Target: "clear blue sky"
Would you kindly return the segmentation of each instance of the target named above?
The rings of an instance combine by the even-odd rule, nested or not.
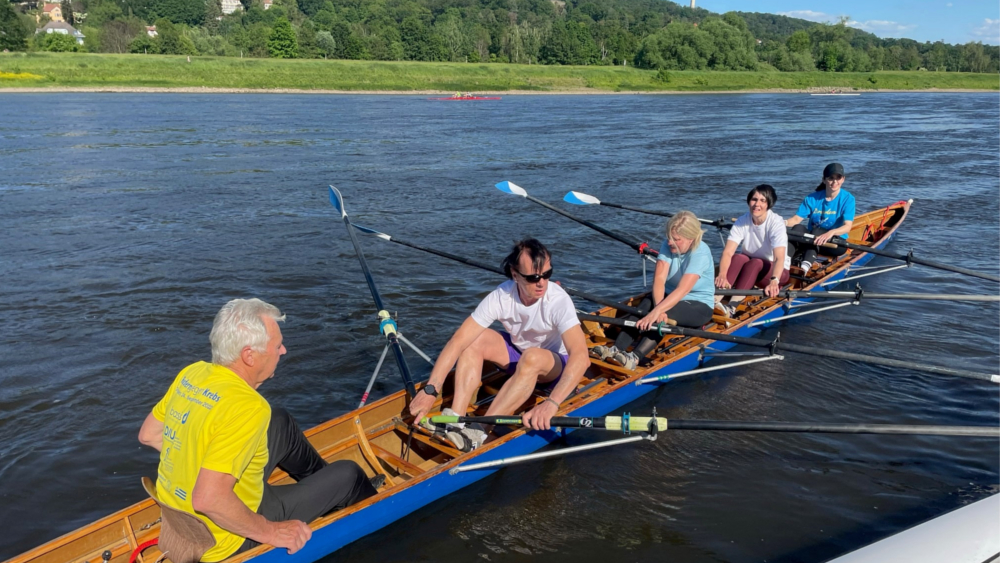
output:
[[[921,42],[942,40],[952,44],[976,41],[994,45],[1000,44],[1000,0],[841,0],[837,2],[812,0],[696,0],[696,6],[718,13],[733,11],[774,13],[819,22],[836,22],[840,16],[850,16],[849,25],[872,33],[883,38],[910,38]],[[675,0],[687,7],[691,1]]]

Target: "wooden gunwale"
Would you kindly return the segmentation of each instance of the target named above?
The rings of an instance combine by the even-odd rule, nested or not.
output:
[[[405,392],[399,391],[356,410],[346,413],[304,431],[326,460],[355,452],[372,466],[370,473],[386,473],[388,486],[374,496],[355,505],[320,518],[309,524],[316,530],[444,473],[454,467],[525,435],[524,429],[517,429],[486,444],[476,451],[464,454],[415,432],[412,438],[439,453],[417,464],[404,459],[371,441],[395,433],[403,435],[408,431],[407,425],[398,419],[406,405]],[[100,563],[103,550],[112,550],[111,563],[125,563],[135,546],[158,536],[158,517],[148,518],[139,530],[135,530],[132,518],[147,512],[158,515],[158,509],[151,499],[146,499],[8,560],[3,563]],[[702,349],[714,341],[699,338],[667,336],[663,341],[652,364],[630,372],[618,366],[595,360],[574,395],[563,403],[559,414],[566,413],[617,391],[643,377]],[[893,236],[908,214],[911,202],[901,201],[856,217],[848,240],[857,244],[875,245]],[[780,308],[783,302],[781,298],[746,300],[744,317],[728,326],[720,325],[709,327],[709,331],[731,334],[748,327],[749,323]],[[867,254],[849,252],[826,266],[821,276],[802,289],[820,289],[821,282],[846,271]],[[584,322],[585,332],[593,343],[608,341],[603,328],[596,323]],[[224,563],[242,563],[274,548],[261,546],[227,559]],[[90,537],[96,539],[103,533],[110,537],[100,546],[84,543],[82,550],[61,554],[74,543]],[[276,470],[269,479],[270,484],[289,479],[283,471]],[[612,317],[616,311],[606,306],[596,313]],[[383,462],[401,474],[394,478],[382,467]],[[870,233],[874,236],[872,241],[859,240]],[[434,463],[436,467],[424,468],[419,465]],[[664,353],[658,353],[665,343],[669,345]],[[436,460],[442,456],[447,458],[438,464]]]

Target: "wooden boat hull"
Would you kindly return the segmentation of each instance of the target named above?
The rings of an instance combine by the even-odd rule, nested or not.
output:
[[[405,394],[401,391],[311,429],[305,433],[326,459],[353,459],[371,473],[387,473],[389,486],[367,500],[312,522],[313,536],[303,549],[291,556],[284,550],[262,546],[225,560],[229,563],[240,563],[252,559],[257,563],[311,563],[352,542],[390,524],[428,504],[492,474],[496,468],[449,474],[449,470],[470,461],[478,463],[534,452],[565,436],[571,429],[530,432],[516,430],[464,455],[417,439],[411,450],[418,462],[401,459],[388,449],[402,445],[406,428],[398,418],[406,406]],[[148,499],[10,560],[5,563],[99,563],[104,549],[112,552],[111,563],[127,563],[134,548],[158,536],[158,508]],[[587,375],[590,381],[566,401],[562,415],[599,417],[634,401],[658,386],[634,384],[639,378],[655,375],[667,375],[698,368],[701,339],[679,338],[668,350],[669,360],[632,373],[594,360]],[[910,202],[900,202],[857,217],[849,239],[862,242],[872,233],[874,248],[884,248],[908,213]],[[778,298],[754,304],[744,320],[722,332],[739,336],[751,336],[762,331],[749,323],[779,318],[787,314]],[[825,274],[807,287],[822,290],[818,283],[843,279],[851,270],[871,261],[873,254],[848,254],[829,265]],[[160,554],[154,546],[139,557],[139,563],[152,563]],[[723,351],[733,348],[735,344],[713,341],[712,350]],[[281,484],[289,478],[278,470],[269,482]],[[589,339],[597,338],[594,327],[583,323]],[[603,308],[601,313],[612,317],[614,312]]]

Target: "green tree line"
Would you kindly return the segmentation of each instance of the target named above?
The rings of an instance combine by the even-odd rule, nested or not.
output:
[[[19,11],[18,5],[0,0],[0,50],[81,50],[114,53],[147,53],[288,58],[320,58],[576,65],[629,65],[660,70],[667,80],[667,71],[697,69],[855,72],[901,70],[1000,72],[1000,47],[973,42],[962,45],[881,38],[841,23],[819,24],[772,14],[730,12],[720,15],[662,0],[277,0],[266,8],[262,0],[242,0],[238,11],[223,16],[220,0],[63,0],[63,11],[86,36],[83,47],[35,33],[35,13]],[[146,25],[156,25],[156,37],[147,34]]]

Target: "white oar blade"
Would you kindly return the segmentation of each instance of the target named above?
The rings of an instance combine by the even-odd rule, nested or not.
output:
[[[330,194],[330,200],[332,205],[341,213],[341,217],[343,218],[347,217],[346,210],[344,206],[343,199],[341,194],[333,185],[329,186]]]
[[[496,188],[503,192],[524,197],[526,197],[527,193],[524,189],[517,185],[511,182],[507,181],[503,181],[495,185]]]
[[[388,241],[392,241],[390,235],[365,227],[352,223],[352,226],[358,230],[368,234],[371,234]]]
[[[583,193],[575,191],[570,191],[563,198],[566,202],[577,205],[586,205],[601,204],[600,200],[593,196]]]

